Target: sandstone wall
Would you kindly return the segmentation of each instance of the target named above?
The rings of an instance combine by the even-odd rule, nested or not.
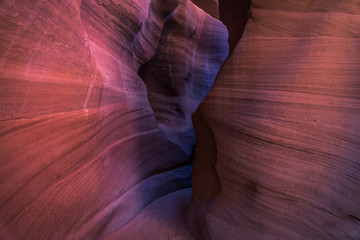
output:
[[[359,35],[360,7],[358,1],[271,1],[253,0],[251,4],[251,14],[242,37],[232,54],[223,66],[213,87],[194,115],[194,125],[207,125],[196,129],[199,148],[195,156],[193,179],[193,194],[187,221],[194,235],[208,239],[359,239],[360,235],[360,127],[360,74]],[[207,147],[217,149],[208,152]]]

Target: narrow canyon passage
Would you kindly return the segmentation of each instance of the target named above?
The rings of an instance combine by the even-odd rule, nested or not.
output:
[[[269,240],[274,239],[360,239],[360,28],[360,2],[353,0],[312,0],[302,1],[280,0],[101,0],[19,0],[0,0],[0,240],[34,239],[92,239],[96,240],[155,239]]]
[[[126,225],[153,201],[173,192],[184,189],[183,201],[177,202],[177,198],[171,197],[178,205],[169,203],[169,207],[184,207],[181,202],[189,203],[191,182],[189,159],[193,156],[195,137],[190,116],[208,92],[222,63],[228,55],[227,30],[223,24],[187,0],[179,1],[68,0],[64,1],[1,1],[1,48],[0,175],[0,239],[103,239]]]

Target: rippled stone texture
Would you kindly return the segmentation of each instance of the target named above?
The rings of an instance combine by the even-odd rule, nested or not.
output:
[[[45,1],[1,1],[0,6],[0,157],[0,239],[101,239],[125,225],[153,200],[173,191],[190,186],[190,167],[186,166],[194,140],[191,128],[190,114],[205,95],[214,80],[216,72],[227,55],[227,33],[224,26],[188,1],[153,1],[143,0],[137,1],[121,0]],[[146,71],[142,72],[143,81],[137,73],[146,66]],[[182,128],[172,128],[178,119]],[[174,116],[175,111],[185,113],[180,117]],[[156,91],[165,85],[167,92]]]
[[[195,144],[191,115],[209,91],[219,70],[219,67],[225,59],[227,51],[227,30],[220,24],[214,24],[214,20],[208,15],[200,12],[199,8],[187,1],[181,3],[171,16],[169,16],[164,24],[158,47],[154,56],[139,69],[139,74],[144,81],[147,87],[149,103],[154,111],[159,126],[164,132],[169,139],[179,145],[187,154],[191,154],[193,145]],[[180,57],[184,55],[188,57]]]
[[[194,117],[198,140],[193,173],[193,195],[187,220],[194,235],[211,239],[360,239],[360,233],[360,71],[360,41],[359,36],[360,6],[357,1],[280,1],[252,0],[252,13],[242,38],[223,67],[212,89],[198,109]],[[216,147],[216,151],[208,151],[206,146],[210,148]]]

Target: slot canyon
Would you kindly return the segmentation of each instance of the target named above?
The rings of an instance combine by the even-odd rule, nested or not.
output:
[[[360,240],[360,0],[55,0],[1,0],[0,8],[0,240],[150,240],[154,239],[199,240]]]

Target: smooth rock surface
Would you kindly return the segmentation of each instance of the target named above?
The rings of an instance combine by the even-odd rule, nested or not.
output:
[[[141,0],[137,1],[123,0],[43,1],[0,1],[0,224],[0,239],[10,240],[23,239],[101,239],[125,225],[152,201],[168,193],[190,186],[190,168],[187,164],[195,140],[189,117],[211,86],[216,74],[228,52],[226,27],[188,1]],[[161,92],[156,94],[159,100],[154,106],[148,99],[152,86],[169,85],[170,79],[182,90],[175,96]],[[145,84],[137,72],[147,62],[156,64],[161,73],[157,82]],[[172,124],[161,123],[166,118],[181,122],[181,128],[173,128]],[[149,68],[144,76],[148,78],[159,73]],[[160,118],[155,106],[169,111]],[[181,118],[173,115],[177,108],[185,113]],[[156,61],[151,59],[160,54],[165,54]],[[170,84],[167,90],[172,91],[177,88]],[[183,103],[187,104],[172,108]]]
[[[156,239],[163,240],[167,239],[180,240],[189,240],[193,239],[187,229],[184,216],[190,200],[192,189],[190,188],[176,191],[156,200],[150,204],[129,223],[118,231],[110,235],[106,240],[123,240],[132,239],[151,240]]]
[[[360,239],[360,67],[360,41],[359,36],[360,6],[358,1],[271,1],[253,0],[249,19],[242,38],[223,67],[210,93],[200,105],[194,117],[195,125],[207,126],[196,128],[198,144],[193,170],[193,194],[187,220],[193,235],[207,239]],[[206,147],[216,149],[209,151]]]

